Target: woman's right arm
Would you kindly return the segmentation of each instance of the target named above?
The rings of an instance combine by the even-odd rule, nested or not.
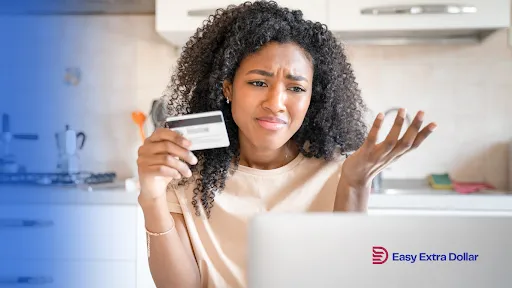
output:
[[[158,236],[146,236],[150,238],[150,252],[149,265],[152,277],[155,283],[157,288],[178,287],[200,287],[200,277],[198,268],[190,242],[186,226],[182,214],[168,212],[167,202],[159,200],[151,203],[140,203],[144,214],[146,228],[150,231],[166,231],[174,227],[169,234]]]
[[[137,161],[141,191],[139,198],[139,203],[142,209],[145,221],[145,227],[149,232],[159,233],[171,231],[163,235],[157,236],[148,235],[150,242],[149,268],[157,288],[177,287],[181,288],[200,287],[200,276],[198,266],[195,259],[184,220],[183,215],[175,213],[169,213],[166,194],[167,186],[172,179],[178,179],[192,175],[188,166],[182,160],[193,165],[197,164],[197,158],[186,148],[190,147],[190,142],[171,130],[160,128],[155,131],[144,143],[139,149],[139,156]]]

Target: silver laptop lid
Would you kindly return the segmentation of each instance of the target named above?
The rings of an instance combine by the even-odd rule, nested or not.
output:
[[[295,287],[293,288],[364,287],[394,288],[401,287],[422,287],[449,288],[458,287],[469,288],[480,287],[491,288],[512,287],[512,217],[499,216],[451,216],[391,215],[329,214],[266,214],[254,218],[249,228],[248,284],[250,288]]]

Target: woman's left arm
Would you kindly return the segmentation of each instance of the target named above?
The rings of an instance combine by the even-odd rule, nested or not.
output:
[[[389,165],[410,151],[416,148],[433,132],[437,125],[433,122],[420,130],[423,122],[424,113],[422,111],[418,112],[413,121],[401,139],[399,139],[406,113],[404,109],[400,109],[398,113],[393,126],[386,138],[382,143],[377,143],[378,133],[383,121],[384,116],[381,112],[375,120],[366,140],[362,146],[344,161],[335,201],[334,206],[334,211],[345,211],[366,212],[368,201],[371,189],[371,183],[374,177]]]
[[[354,187],[350,186],[350,185],[342,174],[338,185],[337,190],[334,206],[334,212],[367,212],[367,207],[368,201],[371,188],[371,185],[364,186],[358,187]]]

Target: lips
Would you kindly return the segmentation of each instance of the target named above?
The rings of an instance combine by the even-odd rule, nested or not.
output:
[[[256,119],[259,125],[263,128],[267,130],[276,131],[281,129],[285,127],[287,123],[287,121],[281,118],[277,117],[258,117]]]

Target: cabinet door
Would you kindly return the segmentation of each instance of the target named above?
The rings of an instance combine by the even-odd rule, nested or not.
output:
[[[210,15],[214,14],[216,9],[221,8],[227,8],[230,4],[238,5],[245,2],[244,0],[215,0],[211,1],[195,0],[186,1],[168,0],[156,0],[156,29],[169,41],[173,44],[180,46],[184,44],[203,23]],[[277,4],[293,9],[298,9],[302,10],[305,19],[326,23],[327,21],[327,0],[312,1],[306,0],[276,0]]]
[[[121,288],[136,288],[136,276],[134,273],[136,266],[134,261],[59,261],[37,260],[25,261],[0,259],[0,288],[33,287],[31,286],[50,288]]]
[[[12,3],[6,4],[1,3],[6,1],[1,1],[0,3],[0,13],[15,13],[48,14],[82,14],[93,13],[100,14],[104,13],[111,14],[145,14],[154,13],[155,9],[155,5],[154,0],[23,0],[19,1],[9,1],[12,2],[19,2],[13,5]]]
[[[370,0],[348,1],[329,0],[329,7],[328,11],[330,28],[340,31],[368,31],[391,30],[434,29],[481,28],[487,28],[506,27],[510,22],[510,0],[495,0],[491,1],[471,0],[452,0],[448,1],[428,0]]]
[[[24,204],[22,205],[0,205],[0,237],[2,244],[0,248],[0,259],[79,259],[102,260],[136,260],[136,240],[137,214],[136,206],[92,205],[36,205]]]
[[[184,30],[195,31],[210,15],[214,14],[216,9],[221,8],[226,8],[232,4],[237,5],[246,2],[245,0],[216,0],[212,1],[194,0],[187,1],[165,0],[157,0],[157,24],[167,27],[177,31]],[[302,10],[306,18],[315,21],[326,22],[327,18],[327,0],[316,1],[302,0],[295,1],[291,0],[276,0],[278,4],[289,8]]]
[[[246,1],[242,0],[216,0],[212,1],[194,0],[185,1],[171,0],[156,0],[156,21],[157,27],[161,27],[162,30],[177,31],[195,32],[198,28],[202,26],[203,21],[207,20],[210,15],[214,14],[216,9],[223,8],[233,4],[237,5]]]

